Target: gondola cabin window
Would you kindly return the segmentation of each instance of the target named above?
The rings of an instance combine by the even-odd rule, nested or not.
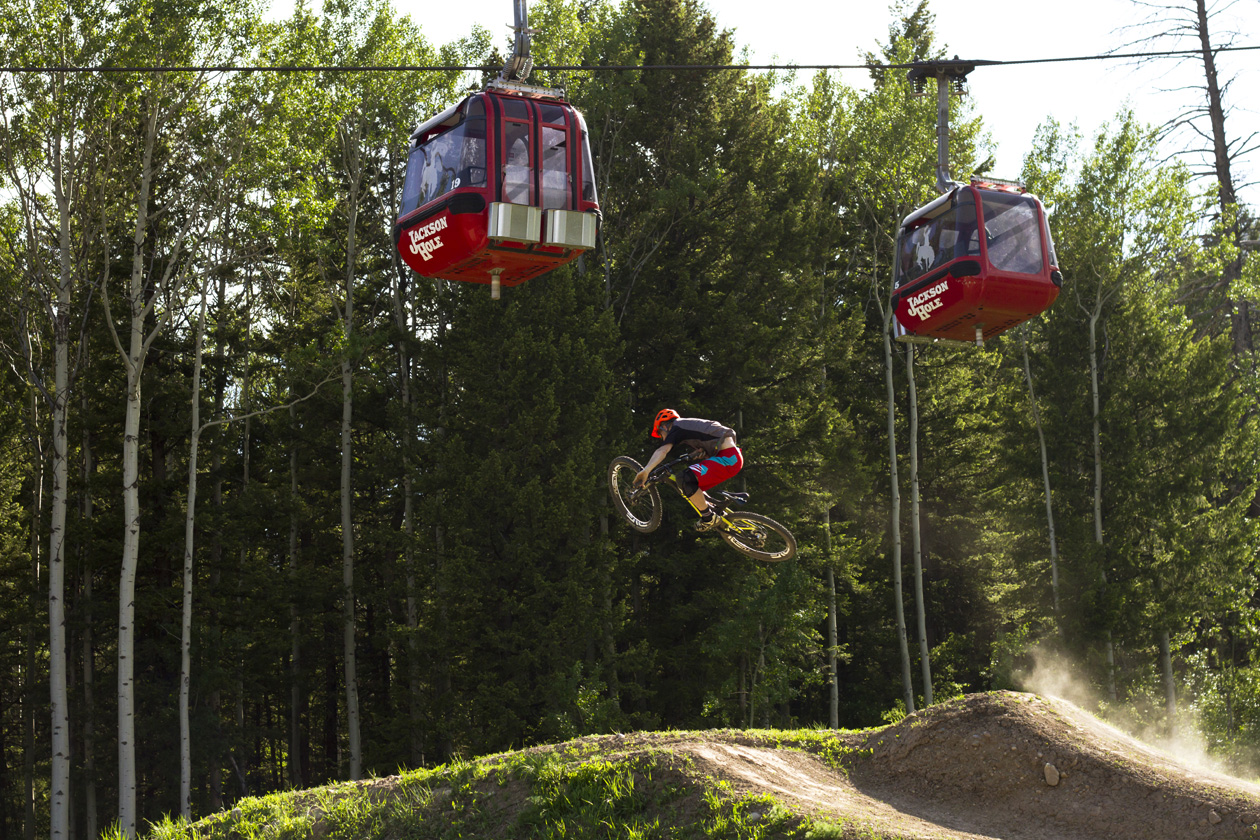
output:
[[[467,110],[458,123],[442,132],[426,143],[418,144],[411,152],[404,186],[401,215],[405,215],[420,206],[460,186],[484,186],[486,182],[486,123],[484,106],[478,98],[468,102]]]
[[[503,201],[514,204],[533,205],[532,174],[530,147],[530,125],[528,104],[522,100],[506,98],[500,100],[504,115]]]
[[[904,284],[915,279],[939,266],[961,257],[980,254],[976,207],[970,191],[963,191],[958,197],[958,203],[932,218],[925,217],[920,225],[901,239],[899,281]]]
[[[572,203],[569,198],[570,184],[568,169],[567,123],[565,109],[547,104],[540,104],[539,109],[541,128],[543,209],[571,209]]]
[[[1034,198],[1026,196],[987,191],[984,196],[983,208],[989,261],[996,270],[1038,275],[1043,269],[1042,243],[1040,232],[1040,220]],[[1054,263],[1053,252],[1050,263]]]
[[[587,126],[580,112],[575,111],[574,114],[578,123],[582,160],[582,201],[592,204],[596,204],[598,200],[596,191],[593,161],[588,138]]]

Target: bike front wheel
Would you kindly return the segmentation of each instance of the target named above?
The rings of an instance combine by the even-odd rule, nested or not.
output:
[[[627,456],[619,456],[611,462],[608,472],[609,489],[615,506],[631,528],[642,533],[651,533],[660,526],[662,514],[662,504],[658,489],[654,483],[635,488],[634,477],[643,469],[638,462]]]
[[[771,562],[779,562],[788,560],[795,556],[797,549],[796,541],[786,527],[768,517],[754,513],[727,513],[718,527],[718,532],[726,542],[738,551],[754,559]]]

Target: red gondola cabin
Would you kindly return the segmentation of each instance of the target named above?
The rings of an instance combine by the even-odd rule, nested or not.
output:
[[[423,276],[490,284],[496,298],[499,285],[512,287],[572,260],[595,244],[598,210],[592,161],[583,117],[563,99],[560,91],[499,80],[424,123],[413,133],[400,214],[395,227],[395,242],[405,262]]]
[[[1062,282],[1043,206],[1037,198],[1012,185],[977,181],[959,186],[906,217],[898,230],[893,302],[902,340],[939,340],[973,342],[993,337],[1046,310],[1056,299]]]

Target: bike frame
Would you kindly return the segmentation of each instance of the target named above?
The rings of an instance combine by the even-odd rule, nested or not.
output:
[[[698,518],[702,516],[701,512],[675,479],[674,470],[681,465],[690,465],[704,460],[706,456],[696,453],[691,453],[666,462],[653,469],[648,478],[649,483],[662,483],[668,481],[693,510]],[[705,491],[705,496],[719,521],[722,526],[730,527],[730,523],[724,518],[727,511],[725,500],[714,498]]]
[[[609,488],[617,508],[634,530],[646,534],[654,532],[661,524],[663,505],[657,485],[668,479],[698,515],[700,511],[692,501],[693,493],[687,494],[677,480],[677,469],[705,460],[705,453],[689,453],[682,457],[672,459],[651,469],[642,484],[636,484],[629,479],[642,473],[644,467],[630,456],[619,456],[613,459],[608,471]],[[738,552],[755,559],[773,562],[788,560],[796,555],[797,545],[790,531],[781,524],[764,515],[745,511],[736,512],[730,509],[746,504],[749,498],[748,493],[711,489],[704,495],[716,519],[714,526],[703,530],[714,532]]]

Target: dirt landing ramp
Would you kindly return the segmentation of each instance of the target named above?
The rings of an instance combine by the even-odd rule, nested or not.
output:
[[[912,715],[900,724],[859,738],[843,772],[832,770],[815,756],[758,746],[709,742],[692,743],[684,747],[706,771],[731,780],[739,790],[766,792],[820,817],[852,827],[855,838],[865,831],[887,838],[996,838],[1020,840],[1182,840],[1186,838],[1260,838],[1260,786],[1179,763],[1173,757],[1139,743],[1065,701],[1001,692],[971,696]]]

